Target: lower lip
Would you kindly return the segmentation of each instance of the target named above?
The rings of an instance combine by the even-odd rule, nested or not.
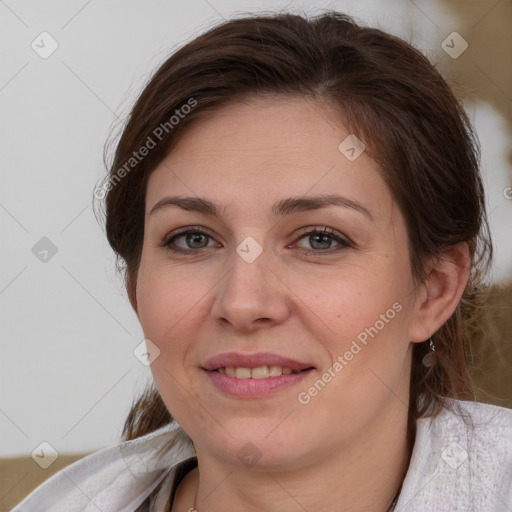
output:
[[[251,378],[243,379],[228,376],[215,371],[205,371],[210,380],[219,390],[228,395],[243,398],[252,398],[263,397],[274,394],[296,385],[312,373],[315,369],[309,369],[297,373],[261,379],[255,379]]]

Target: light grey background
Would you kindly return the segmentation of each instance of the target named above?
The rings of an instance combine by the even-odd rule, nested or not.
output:
[[[281,2],[237,0],[140,1],[130,0],[54,1],[0,0],[0,170],[1,271],[0,276],[1,340],[0,371],[0,456],[31,453],[43,440],[49,442],[59,453],[92,450],[116,442],[132,400],[150,378],[150,372],[132,353],[143,338],[142,331],[126,297],[120,278],[115,273],[112,253],[92,210],[92,191],[105,172],[102,160],[103,146],[111,129],[121,123],[149,74],[177,47],[223,19],[242,13],[281,8],[315,14],[328,7],[339,10],[412,41],[445,70],[458,69],[457,77],[479,77],[480,89],[462,80],[457,82],[468,98],[466,105],[481,138],[491,224],[497,248],[493,277],[497,281],[509,280],[512,275],[512,201],[506,199],[504,191],[512,185],[510,162],[510,120],[512,91],[489,71],[489,53],[473,43],[458,59],[451,58],[440,45],[455,30],[467,39],[480,34],[491,48],[490,57],[510,70],[510,47],[504,48],[503,18],[512,21],[510,0],[472,2],[429,0]],[[57,253],[42,263],[31,250],[45,236],[57,247]],[[44,30],[58,43],[58,49],[44,60],[31,48],[32,41],[48,50],[50,42],[40,43]]]

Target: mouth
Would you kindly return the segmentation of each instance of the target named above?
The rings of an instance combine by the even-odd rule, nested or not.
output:
[[[216,371],[232,377],[241,378],[265,378],[296,373],[309,369],[314,368],[313,364],[302,362],[291,358],[268,352],[263,352],[252,354],[245,354],[232,352],[230,353],[220,354],[211,358],[200,367],[207,371]]]
[[[220,355],[210,359],[200,368],[206,372],[211,383],[224,394],[240,398],[249,398],[262,397],[273,394],[296,385],[316,369],[312,364],[304,363],[296,360],[270,353],[246,354],[229,353]]]

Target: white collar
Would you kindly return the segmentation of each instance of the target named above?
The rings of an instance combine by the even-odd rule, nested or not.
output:
[[[478,403],[449,400],[448,402],[455,410],[445,409],[435,418],[422,418],[418,420],[414,447],[409,467],[395,511],[399,512],[436,511],[484,511],[503,512],[512,510],[512,410]],[[170,481],[178,463],[195,456],[195,449],[189,440],[181,440],[163,456],[157,456],[158,451],[182,429],[175,422],[147,435],[94,453],[63,469],[46,481],[11,512],[90,512],[134,512],[165,478]]]
[[[159,450],[169,442],[181,428],[177,423],[173,423],[137,439],[123,442],[115,446],[103,449],[75,462],[52,476],[40,486],[15,508],[11,512],[89,512],[133,512],[163,480],[176,464],[195,455],[194,447],[190,441],[181,441],[163,456],[158,456]]]

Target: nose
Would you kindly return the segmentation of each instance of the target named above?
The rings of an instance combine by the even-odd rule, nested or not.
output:
[[[284,322],[290,314],[290,302],[287,296],[287,288],[283,282],[282,277],[266,265],[263,253],[256,261],[249,263],[235,253],[231,269],[220,282],[211,312],[214,321],[225,327],[229,327],[236,331],[249,332],[265,327],[269,327]]]

